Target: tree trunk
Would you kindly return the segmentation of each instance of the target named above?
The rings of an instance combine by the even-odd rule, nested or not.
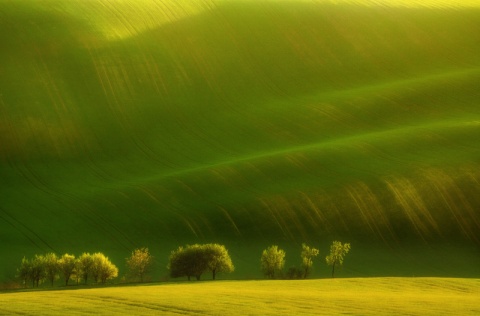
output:
[[[335,261],[332,266],[332,278],[334,278],[335,266]]]
[[[212,279],[215,280],[216,278],[216,269],[213,269],[212,272]]]

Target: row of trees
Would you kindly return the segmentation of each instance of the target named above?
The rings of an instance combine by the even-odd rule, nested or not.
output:
[[[66,287],[72,278],[79,284],[81,280],[86,284],[93,279],[95,283],[103,283],[118,276],[118,268],[102,253],[84,253],[77,258],[73,255],[67,253],[59,257],[54,253],[48,253],[44,255],[36,255],[31,259],[22,258],[20,268],[16,270],[25,288],[30,281],[33,287],[38,287],[41,282],[48,281],[53,286],[55,280],[63,277]],[[218,273],[228,273],[234,271],[234,266],[227,250],[224,245],[212,243],[208,244],[198,244],[182,246],[170,253],[168,267],[171,278],[187,277],[189,281],[193,277],[200,281],[202,274],[208,271],[212,273],[212,279],[215,280]],[[141,248],[133,251],[130,257],[125,259],[129,276],[143,282],[146,275],[151,272],[154,262],[153,257],[149,252],[148,248]],[[266,277],[273,279],[279,276],[283,271],[285,263],[285,251],[274,245],[263,250],[260,261],[262,271]],[[287,278],[307,278],[312,270],[314,259],[320,254],[318,249],[302,244],[302,249],[300,255],[301,263],[299,268],[293,267],[287,271]],[[334,241],[330,248],[330,252],[325,259],[327,264],[332,266],[332,277],[334,277],[336,267],[342,266],[345,255],[350,251],[350,244]]]
[[[169,259],[168,269],[170,270],[170,276],[174,278],[187,276],[188,280],[190,280],[192,276],[199,280],[204,272],[209,271],[212,273],[212,279],[215,280],[217,273],[224,272],[234,272],[234,266],[225,246],[218,244],[194,244],[179,248],[171,252]]]
[[[225,246],[217,244],[206,244],[202,245],[196,244],[179,247],[177,250],[172,251],[170,255],[168,267],[171,278],[186,277],[190,280],[192,276],[199,280],[204,272],[209,271],[212,273],[212,279],[215,280],[217,273],[224,272],[233,272],[234,266]],[[264,250],[263,250],[260,261],[262,270],[265,276],[272,279],[276,278],[283,270],[285,263],[285,251],[274,245]],[[287,272],[287,278],[307,278],[310,274],[312,270],[314,259],[321,252],[317,249],[302,243],[302,249],[300,254],[301,262],[300,268],[292,267]],[[335,268],[343,264],[344,258],[350,249],[350,244],[334,241],[330,248],[330,252],[325,259],[327,264],[332,267],[332,277],[335,277]]]
[[[275,245],[263,250],[260,262],[261,262],[261,267],[263,272],[266,277],[273,279],[281,272],[284,266],[285,262],[285,251],[279,248]],[[300,268],[292,267],[287,271],[287,277],[291,279],[296,278],[306,278],[310,275],[313,264],[313,259],[319,254],[319,250],[315,248],[310,247],[305,244],[302,244],[302,250],[300,255],[301,259],[301,263]]]
[[[285,263],[285,251],[279,248],[275,245],[263,250],[260,261],[262,270],[266,277],[273,279],[283,270]],[[308,246],[306,244],[302,244],[302,250],[300,255],[301,259],[301,263],[300,268],[293,267],[288,270],[287,275],[288,278],[307,278],[310,273],[313,266],[313,259],[319,255],[319,250]],[[331,246],[329,255],[327,255],[325,259],[327,264],[332,267],[332,279],[335,273],[335,268],[342,265],[344,260],[344,256],[348,253],[351,247],[349,243],[342,244],[340,241],[334,241]]]
[[[17,271],[18,276],[26,288],[28,282],[32,282],[32,287],[37,287],[44,281],[48,281],[53,286],[55,280],[62,276],[67,286],[71,279],[75,279],[78,284],[82,280],[86,285],[89,278],[93,279],[95,283],[100,283],[104,284],[107,280],[112,279],[118,276],[118,268],[102,253],[84,253],[77,258],[73,255],[67,253],[59,257],[54,253],[48,253],[44,255],[35,255],[32,259],[23,258],[20,267]]]

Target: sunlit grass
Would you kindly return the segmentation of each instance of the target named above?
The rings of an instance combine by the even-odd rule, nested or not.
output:
[[[41,291],[0,294],[0,313],[14,314],[19,313],[42,315],[85,315],[93,313],[97,315],[173,315],[181,314],[226,315],[336,315],[344,314],[367,315],[474,315],[480,313],[480,303],[479,280],[473,279],[401,278],[375,278],[373,279],[337,279],[294,281],[230,281],[119,287],[99,289],[84,289],[60,291]]]
[[[460,1],[452,0],[316,0],[317,2],[322,3],[329,2],[327,3],[342,4],[353,4],[371,6],[382,6],[395,7],[418,8],[423,8],[427,7],[432,8],[449,8],[476,7],[480,7],[479,1],[473,0],[458,0]]]
[[[79,19],[85,20],[103,34],[108,40],[119,40],[134,36],[146,31],[154,29],[166,24],[181,20],[201,13],[206,10],[213,9],[216,1],[210,0],[178,1],[169,0],[165,1],[146,0],[140,1],[125,0],[117,1],[110,1],[73,1],[59,2],[55,4],[56,8],[66,12]]]

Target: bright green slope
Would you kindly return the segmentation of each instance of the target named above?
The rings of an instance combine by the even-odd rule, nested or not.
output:
[[[472,2],[429,1],[420,6],[407,6],[401,1],[385,1],[383,6],[366,1],[267,1],[41,0],[0,0],[0,228],[1,278],[12,276],[21,257],[49,251],[64,252],[103,251],[120,265],[134,247],[148,246],[158,258],[158,275],[164,275],[167,253],[182,243],[225,242],[237,266],[236,278],[258,276],[259,252],[273,241],[288,249],[289,264],[296,264],[299,244],[306,241],[321,248],[323,258],[330,242],[336,238],[353,243],[346,275],[419,275],[480,276],[480,8]]]

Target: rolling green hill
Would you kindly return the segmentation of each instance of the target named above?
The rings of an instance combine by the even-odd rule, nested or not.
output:
[[[0,0],[0,270],[4,279],[12,276],[22,257],[49,251],[63,252],[104,251],[122,268],[122,261],[135,247],[148,246],[158,260],[159,275],[163,275],[169,251],[184,243],[219,242],[227,245],[237,266],[236,277],[257,276],[260,251],[273,242],[285,247],[291,264],[295,264],[299,244],[306,241],[321,248],[322,258],[333,238],[352,242],[352,253],[344,275],[409,275],[480,276],[480,6],[471,1],[429,1],[416,6],[400,1],[254,1],[54,0]]]

